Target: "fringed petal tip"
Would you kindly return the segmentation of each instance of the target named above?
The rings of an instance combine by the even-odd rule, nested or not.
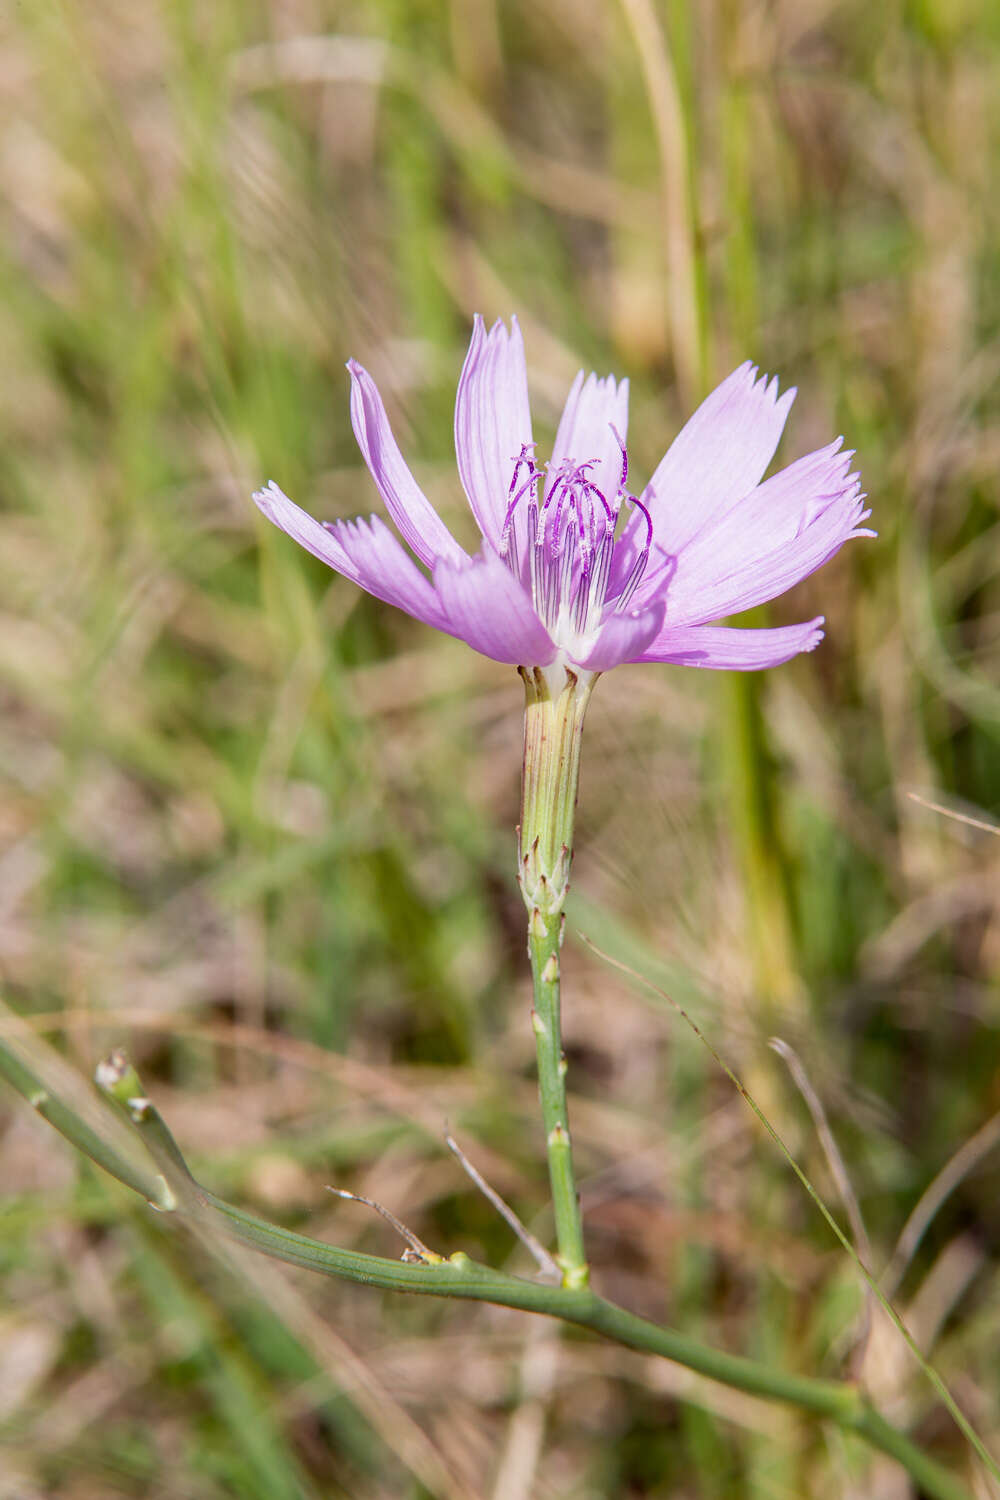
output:
[[[627,378],[619,381],[612,375],[602,377],[579,370],[567,397],[553,447],[549,469],[548,490],[555,488],[560,474],[566,466],[586,462],[589,466],[589,479],[609,502],[619,493],[624,473],[628,417],[629,384]]]
[[[874,529],[858,524],[856,524],[850,535],[851,538],[865,537],[868,538],[877,538],[878,532]],[[872,516],[872,510],[869,508],[863,511],[857,518],[858,523],[866,521]],[[861,494],[858,498],[860,503],[867,498],[867,495]]]
[[[858,476],[849,472],[853,451],[841,449],[841,439],[802,457],[746,494],[735,506],[704,528],[678,556],[675,575],[664,581],[661,570],[647,575],[637,597],[645,603],[664,582],[668,583],[668,616],[671,627],[703,624],[744,611],[785,592],[824,564],[852,537],[873,534],[863,524],[870,516]]]
[[[797,394],[797,387],[791,386],[781,393],[779,376],[760,371],[760,367],[751,360],[747,360],[735,370],[723,385],[732,382],[734,397],[738,393],[741,398],[751,395],[761,403],[763,409],[774,408],[781,404],[784,419]]]
[[[289,498],[274,481],[270,480],[262,489],[253,492],[253,499],[266,518],[325,564],[355,581],[359,581],[357,571],[336,536],[332,535],[323,525]]]
[[[780,395],[777,378],[759,374],[758,367],[748,360],[736,369],[707,397],[678,434],[652,476],[649,487],[650,507],[662,549],[673,554],[682,550],[698,533],[715,521],[758,485],[773,457],[796,391],[793,386]]]
[[[252,494],[253,500],[265,514],[270,514],[271,508],[284,502],[291,503],[288,498],[272,478],[261,489],[255,490]]]

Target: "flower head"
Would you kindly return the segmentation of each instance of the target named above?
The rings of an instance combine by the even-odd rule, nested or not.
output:
[[[378,517],[320,524],[271,483],[253,497],[266,516],[316,556],[366,590],[502,663],[596,674],[626,662],[663,661],[703,667],[748,670],[778,665],[822,639],[822,618],[774,629],[736,629],[712,623],[774,598],[820,567],[851,537],[869,535],[860,483],[839,438],[761,482],[777,446],[795,389],[783,393],[747,361],[707,398],[679,433],[641,494],[631,492],[627,452],[628,382],[579,373],[569,393],[549,461],[539,462],[532,436],[523,343],[516,319],[488,330],[478,316],[456,394],[455,435],[459,474],[483,539],[475,555],[460,546],[418,486],[400,454],[374,381],[356,361],[350,361],[352,424],[361,452],[407,550]]]

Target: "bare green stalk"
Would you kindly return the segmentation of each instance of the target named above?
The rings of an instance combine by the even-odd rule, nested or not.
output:
[[[533,1028],[535,1032],[540,1094],[558,1248],[558,1260],[565,1288],[586,1287],[588,1274],[569,1126],[565,1082],[566,1068],[561,1039],[560,994],[563,911],[569,884],[583,723],[594,677],[556,668],[555,680],[538,668],[531,672],[521,669],[526,692],[521,826],[519,830],[519,882],[528,913],[528,947],[534,986]]]

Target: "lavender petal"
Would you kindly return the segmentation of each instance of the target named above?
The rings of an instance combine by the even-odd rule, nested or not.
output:
[[[352,359],[347,366],[351,376],[351,418],[356,440],[388,511],[402,536],[419,559],[431,568],[441,556],[457,562],[467,557],[416,482],[396,444],[383,403],[374,381],[361,365]]]
[[[369,521],[338,522],[322,525],[288,498],[273,481],[265,489],[255,493],[253,498],[266,517],[323,562],[375,596],[403,610],[415,618],[438,628],[443,628],[443,613],[430,582],[419,570],[394,536],[377,516]]]
[[[460,477],[483,536],[499,551],[514,465],[524,446],[531,445],[532,437],[523,342],[516,317],[512,318],[510,333],[499,320],[488,333],[481,317],[477,315],[468,352],[458,384],[455,414],[455,446]],[[524,556],[524,535],[517,534],[518,555]],[[523,531],[524,521],[518,517],[518,532]]]
[[[584,372],[579,371],[569,393],[559,425],[551,457],[550,473],[555,476],[568,461],[579,464],[592,459],[597,460],[588,471],[588,477],[607,500],[614,505],[622,472],[622,449],[614,430],[625,443],[628,423],[628,380],[617,383],[612,375],[601,379],[592,373],[584,380]]]
[[[513,665],[548,665],[556,655],[556,648],[534,609],[529,594],[487,543],[479,553],[459,567],[443,561],[435,569],[434,582],[446,620],[442,628],[465,641],[474,649],[496,661]]]
[[[777,379],[757,378],[757,369],[748,361],[731,374],[706,399],[681,430],[654,473],[647,491],[658,542],[667,553],[678,553],[700,529],[757,485],[775,453],[795,391],[793,387],[779,397]]]
[[[747,525],[738,510],[716,536],[707,536],[681,554],[667,590],[669,625],[707,623],[769,601],[797,584],[829,560],[851,538],[875,534],[862,524],[869,516],[857,477],[847,474],[838,481],[842,488],[830,494],[812,490],[801,493],[798,531],[790,536],[785,525],[772,527],[751,516]]]
[[[789,626],[765,629],[744,629],[721,626],[667,627],[637,656],[630,660],[641,662],[664,662],[720,670],[756,670],[781,665],[799,653],[813,650],[823,637],[823,617],[819,616],[811,621]]]
[[[601,628],[590,650],[577,664],[589,671],[606,671],[623,663],[643,659],[642,654],[656,638],[663,622],[664,608],[662,602],[642,611],[612,615]]]

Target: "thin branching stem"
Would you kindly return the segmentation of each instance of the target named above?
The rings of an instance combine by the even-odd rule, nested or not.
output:
[[[591,1330],[627,1347],[666,1358],[735,1389],[790,1405],[856,1434],[905,1468],[928,1500],[973,1500],[971,1489],[880,1416],[856,1385],[787,1373],[738,1355],[711,1348],[679,1332],[647,1321],[602,1298],[587,1286],[554,1286],[519,1278],[474,1262],[461,1252],[429,1264],[399,1262],[333,1246],[272,1224],[217,1197],[194,1179],[165,1121],[138,1085],[134,1072],[102,1080],[106,1094],[120,1104],[149,1151],[156,1172],[137,1171],[102,1140],[76,1110],[47,1090],[33,1068],[0,1039],[0,1074],[31,1103],[46,1098],[45,1116],[70,1142],[108,1172],[155,1204],[155,1184],[167,1187],[174,1218],[205,1231],[229,1237],[276,1260],[332,1276],[389,1290],[486,1302],[549,1316]]]

